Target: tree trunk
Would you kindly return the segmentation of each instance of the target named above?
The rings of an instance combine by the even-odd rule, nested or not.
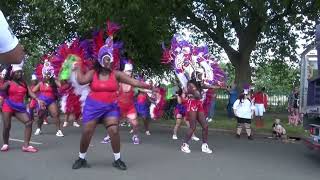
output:
[[[251,69],[249,61],[250,57],[250,55],[242,55],[238,54],[235,56],[229,57],[229,58],[235,69],[235,82],[237,86],[238,90],[242,91],[245,84],[251,84]]]

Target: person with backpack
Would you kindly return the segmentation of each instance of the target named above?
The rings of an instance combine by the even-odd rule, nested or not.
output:
[[[236,117],[237,121],[236,137],[239,138],[240,138],[241,132],[244,126],[249,140],[253,140],[252,136],[251,123],[253,116],[255,107],[253,105],[249,98],[249,96],[248,91],[244,91],[244,92],[240,94],[239,98],[234,102],[233,107],[234,113]]]

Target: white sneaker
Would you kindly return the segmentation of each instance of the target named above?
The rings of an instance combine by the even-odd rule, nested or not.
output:
[[[211,118],[207,118],[207,122],[209,123],[213,121],[213,119]]]
[[[64,122],[63,125],[63,127],[67,127],[68,126],[68,122]]]
[[[106,144],[107,144],[111,142],[110,136],[108,135],[99,143]]]
[[[188,144],[184,143],[183,144],[181,147],[181,151],[185,153],[191,153],[191,151]]]
[[[39,128],[37,128],[34,134],[35,135],[40,135],[41,133],[41,129]]]
[[[77,122],[73,122],[73,126],[76,127],[80,127],[80,126]]]
[[[133,133],[133,129],[131,129],[129,133],[132,134]]]
[[[191,139],[195,141],[199,141],[200,139],[194,135],[193,135]]]
[[[134,135],[132,138],[133,144],[138,145],[136,144],[140,144],[140,140],[137,135]]]
[[[56,136],[61,137],[65,136],[64,135],[61,130],[58,130],[56,134]]]
[[[177,140],[178,139],[177,135],[174,134],[172,137],[173,140]]]
[[[150,131],[146,131],[145,134],[149,136],[151,135]]]
[[[203,143],[205,144],[202,144],[202,152],[204,152],[210,154],[212,153],[212,150],[209,148],[207,143]]]

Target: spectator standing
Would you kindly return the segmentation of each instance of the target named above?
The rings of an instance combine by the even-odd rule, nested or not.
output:
[[[297,87],[295,87],[292,91],[288,98],[288,107],[289,117],[288,115],[289,124],[297,126],[301,122],[299,110],[299,92]]]
[[[255,106],[255,110],[256,124],[256,128],[263,128],[264,126],[263,116],[266,111],[267,106],[268,102],[268,97],[266,93],[265,94],[265,89],[264,87],[259,91],[257,92],[253,95],[252,102],[254,102]]]
[[[255,109],[251,102],[249,98],[249,95],[247,91],[243,92],[245,93],[240,94],[239,98],[234,102],[233,107],[234,113],[237,119],[237,123],[236,136],[238,138],[240,138],[241,132],[244,126],[249,140],[252,140],[251,121],[253,117],[254,109]]]
[[[227,90],[229,94],[229,98],[227,107],[228,117],[228,118],[232,119],[230,118],[234,118],[233,106],[234,102],[238,99],[238,91],[236,87],[236,85],[234,82]]]

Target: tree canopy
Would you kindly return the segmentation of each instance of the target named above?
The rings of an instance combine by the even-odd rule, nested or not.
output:
[[[275,61],[283,61],[286,59],[297,60],[296,51],[299,33],[303,33],[306,37],[300,37],[311,39],[314,32],[314,26],[319,14],[320,1],[314,0],[237,0],[217,0],[213,1],[205,0],[188,0],[184,1],[176,0],[179,4],[173,12],[173,15],[179,23],[204,33],[205,38],[209,39],[224,50],[235,69],[235,79],[238,84],[251,82],[252,71],[250,66],[250,62],[264,62],[269,59]]]
[[[173,32],[170,28],[171,20],[169,17],[169,12],[165,5],[166,1],[157,1],[153,2],[146,0],[128,1],[124,0],[104,1],[94,0],[90,1],[80,0],[50,0],[46,1],[38,0],[5,0],[0,2],[1,9],[7,18],[11,27],[22,42],[30,56],[30,66],[34,66],[41,54],[49,52],[53,50],[60,44],[75,37],[91,37],[91,32],[99,28],[106,28],[106,20],[109,19],[120,24],[122,28],[118,36],[125,44],[125,48],[137,67],[144,71],[157,73],[160,74],[164,67],[159,68],[161,55],[162,51],[161,46],[161,42],[166,39],[169,39]]]
[[[251,76],[257,74],[252,72],[251,62],[261,67],[270,62],[271,68],[278,67],[287,60],[296,61],[297,57],[296,49],[299,38],[309,40],[313,38],[315,23],[320,14],[320,1],[314,0],[209,0],[160,0],[156,1],[142,0],[129,1],[125,0],[111,0],[107,1],[93,0],[89,1],[83,0],[1,0],[0,5],[1,9],[7,18],[10,25],[28,51],[31,60],[26,64],[31,68],[37,61],[41,54],[51,51],[63,42],[75,37],[90,37],[90,33],[97,28],[105,28],[105,23],[107,18],[122,25],[122,29],[118,36],[125,42],[125,47],[137,66],[140,70],[160,74],[164,71],[164,66],[160,67],[161,47],[162,40],[168,42],[179,26],[187,27],[196,32],[201,32],[203,36],[208,42],[212,42],[213,46],[224,50],[230,60],[235,72],[235,80],[240,85],[251,81]]]

